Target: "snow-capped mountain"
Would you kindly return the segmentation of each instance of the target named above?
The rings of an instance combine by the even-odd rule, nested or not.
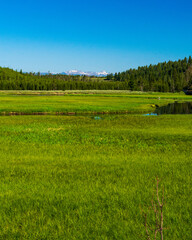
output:
[[[68,71],[59,73],[51,72],[41,72],[41,75],[46,75],[50,74],[54,75],[58,74],[69,75],[80,75],[93,76],[104,77],[108,75],[109,74],[105,71],[98,72],[88,71],[83,72],[85,71],[83,71],[75,70],[72,70]]]
[[[61,74],[72,75],[79,75],[94,76],[107,76],[108,73],[105,71],[97,72],[87,71],[87,72],[76,70],[71,70],[69,71],[64,72]]]

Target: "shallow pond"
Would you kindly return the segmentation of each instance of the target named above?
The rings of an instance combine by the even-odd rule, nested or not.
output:
[[[178,102],[174,102],[174,103],[169,104],[165,106],[159,107],[152,113],[156,115],[167,114],[192,114],[192,102],[186,102],[182,103]]]

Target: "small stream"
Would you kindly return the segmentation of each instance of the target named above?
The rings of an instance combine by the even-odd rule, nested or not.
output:
[[[73,116],[71,115],[86,116],[84,115],[94,116],[94,119],[97,120],[101,119],[101,118],[97,116],[102,115],[115,115],[132,114],[127,111],[123,111],[119,112],[100,112],[86,113],[66,112],[33,112],[29,113],[25,112],[0,112],[0,116],[4,116],[21,115],[66,115]],[[146,116],[156,116],[164,114],[192,114],[192,102],[179,102],[175,101],[174,103],[171,103],[165,106],[159,107],[156,108],[154,112],[146,114],[143,115]]]

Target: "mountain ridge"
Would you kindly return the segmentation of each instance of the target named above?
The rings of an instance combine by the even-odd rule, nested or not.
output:
[[[105,71],[96,72],[92,71],[88,71],[74,70],[68,70],[70,71],[65,71],[60,73],[50,72],[46,72],[40,74],[42,75],[46,75],[50,74],[57,75],[55,74],[68,75],[78,75],[93,76],[104,77],[108,75],[109,74]]]

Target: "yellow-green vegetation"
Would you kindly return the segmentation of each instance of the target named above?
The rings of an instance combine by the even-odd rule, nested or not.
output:
[[[142,113],[153,111],[156,105],[160,106],[172,102],[176,100],[183,101],[188,101],[192,100],[192,96],[187,96],[183,93],[144,93],[140,92],[120,91],[113,91],[109,90],[109,91],[46,91],[39,92],[31,91],[0,91],[0,114],[4,114],[12,112],[19,113],[25,113],[29,114],[36,113],[43,113],[54,114],[63,113],[65,114],[70,112],[79,114],[96,113]]]
[[[152,109],[151,104],[171,102],[175,98],[185,99],[186,95],[162,94],[158,100],[159,94],[128,95],[111,95],[107,94],[95,95],[37,96],[6,95],[0,94],[0,111],[48,111],[52,112],[61,111],[76,111],[83,112],[112,110],[133,112],[137,114],[119,115],[102,115],[100,120],[95,120],[93,116],[0,116],[0,239],[125,239],[146,239],[142,216],[140,208],[150,204],[154,188],[156,175],[161,181],[160,190],[163,184],[165,188],[164,225],[165,229],[164,239],[190,239],[192,222],[191,215],[192,210],[191,177],[192,161],[191,163],[192,119],[191,115],[176,115],[144,116],[138,113]]]

